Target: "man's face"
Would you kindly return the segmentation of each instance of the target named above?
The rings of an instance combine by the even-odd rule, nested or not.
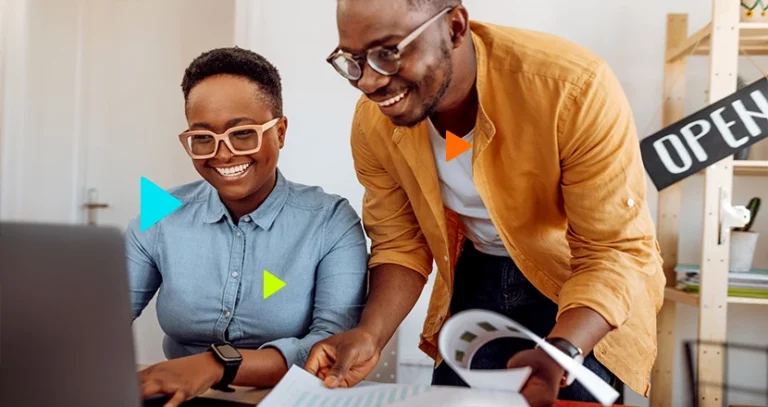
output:
[[[401,52],[401,62],[399,72],[393,76],[380,75],[365,62],[362,77],[350,83],[362,91],[369,99],[377,103],[382,113],[390,118],[393,123],[400,126],[415,126],[435,112],[451,81],[452,69],[450,33],[444,16],[434,22]],[[337,21],[339,33],[339,49],[362,57],[368,49],[375,46],[394,47],[423,23],[440,11],[424,7],[422,11],[409,8],[407,0],[338,0]]]

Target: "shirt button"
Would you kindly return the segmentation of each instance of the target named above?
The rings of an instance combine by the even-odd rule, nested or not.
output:
[[[232,275],[232,277],[237,277],[238,273],[237,272],[233,272]]]
[[[231,314],[230,310],[229,312],[228,310],[225,314],[225,317],[229,318]]]
[[[449,260],[448,256],[446,256],[448,255],[444,256],[444,261],[448,262]]]
[[[247,216],[243,218],[243,221],[247,223],[248,221],[249,223],[251,219],[249,218],[251,217],[247,217]]]
[[[629,207],[633,207],[635,205],[635,201],[631,198],[627,200],[627,204]]]
[[[239,237],[241,237],[242,233],[241,235],[241,232],[236,232],[236,236]]]

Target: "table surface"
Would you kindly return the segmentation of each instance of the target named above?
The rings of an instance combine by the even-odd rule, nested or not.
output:
[[[213,390],[209,390],[200,396],[201,397],[247,403],[257,404],[269,394],[270,389],[256,389],[244,387],[232,386],[236,391],[231,393],[227,393]],[[554,407],[597,407],[602,405],[593,403],[574,402],[566,401],[557,401]],[[139,366],[139,370],[145,367],[143,366]],[[620,407],[619,405],[615,405],[615,407]]]
[[[269,393],[269,389],[256,390],[245,388],[239,388],[233,393],[226,393],[210,390],[202,395],[201,396],[203,397],[226,400],[257,404]],[[569,401],[557,401],[554,407],[601,407],[601,405],[596,403],[573,402]],[[620,407],[619,405],[615,405],[615,407]]]

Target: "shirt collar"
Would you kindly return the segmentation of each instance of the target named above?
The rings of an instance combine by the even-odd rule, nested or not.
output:
[[[289,191],[287,181],[279,169],[276,169],[276,184],[274,188],[262,204],[257,209],[242,218],[248,217],[257,225],[263,229],[269,230],[287,200]],[[204,221],[206,223],[215,223],[219,221],[224,217],[229,218],[229,212],[221,200],[219,195],[215,188],[211,187],[209,195],[207,211]]]

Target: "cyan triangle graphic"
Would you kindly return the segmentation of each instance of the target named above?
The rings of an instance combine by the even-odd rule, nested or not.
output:
[[[140,230],[143,232],[182,206],[182,202],[146,178],[141,176],[140,195]]]

